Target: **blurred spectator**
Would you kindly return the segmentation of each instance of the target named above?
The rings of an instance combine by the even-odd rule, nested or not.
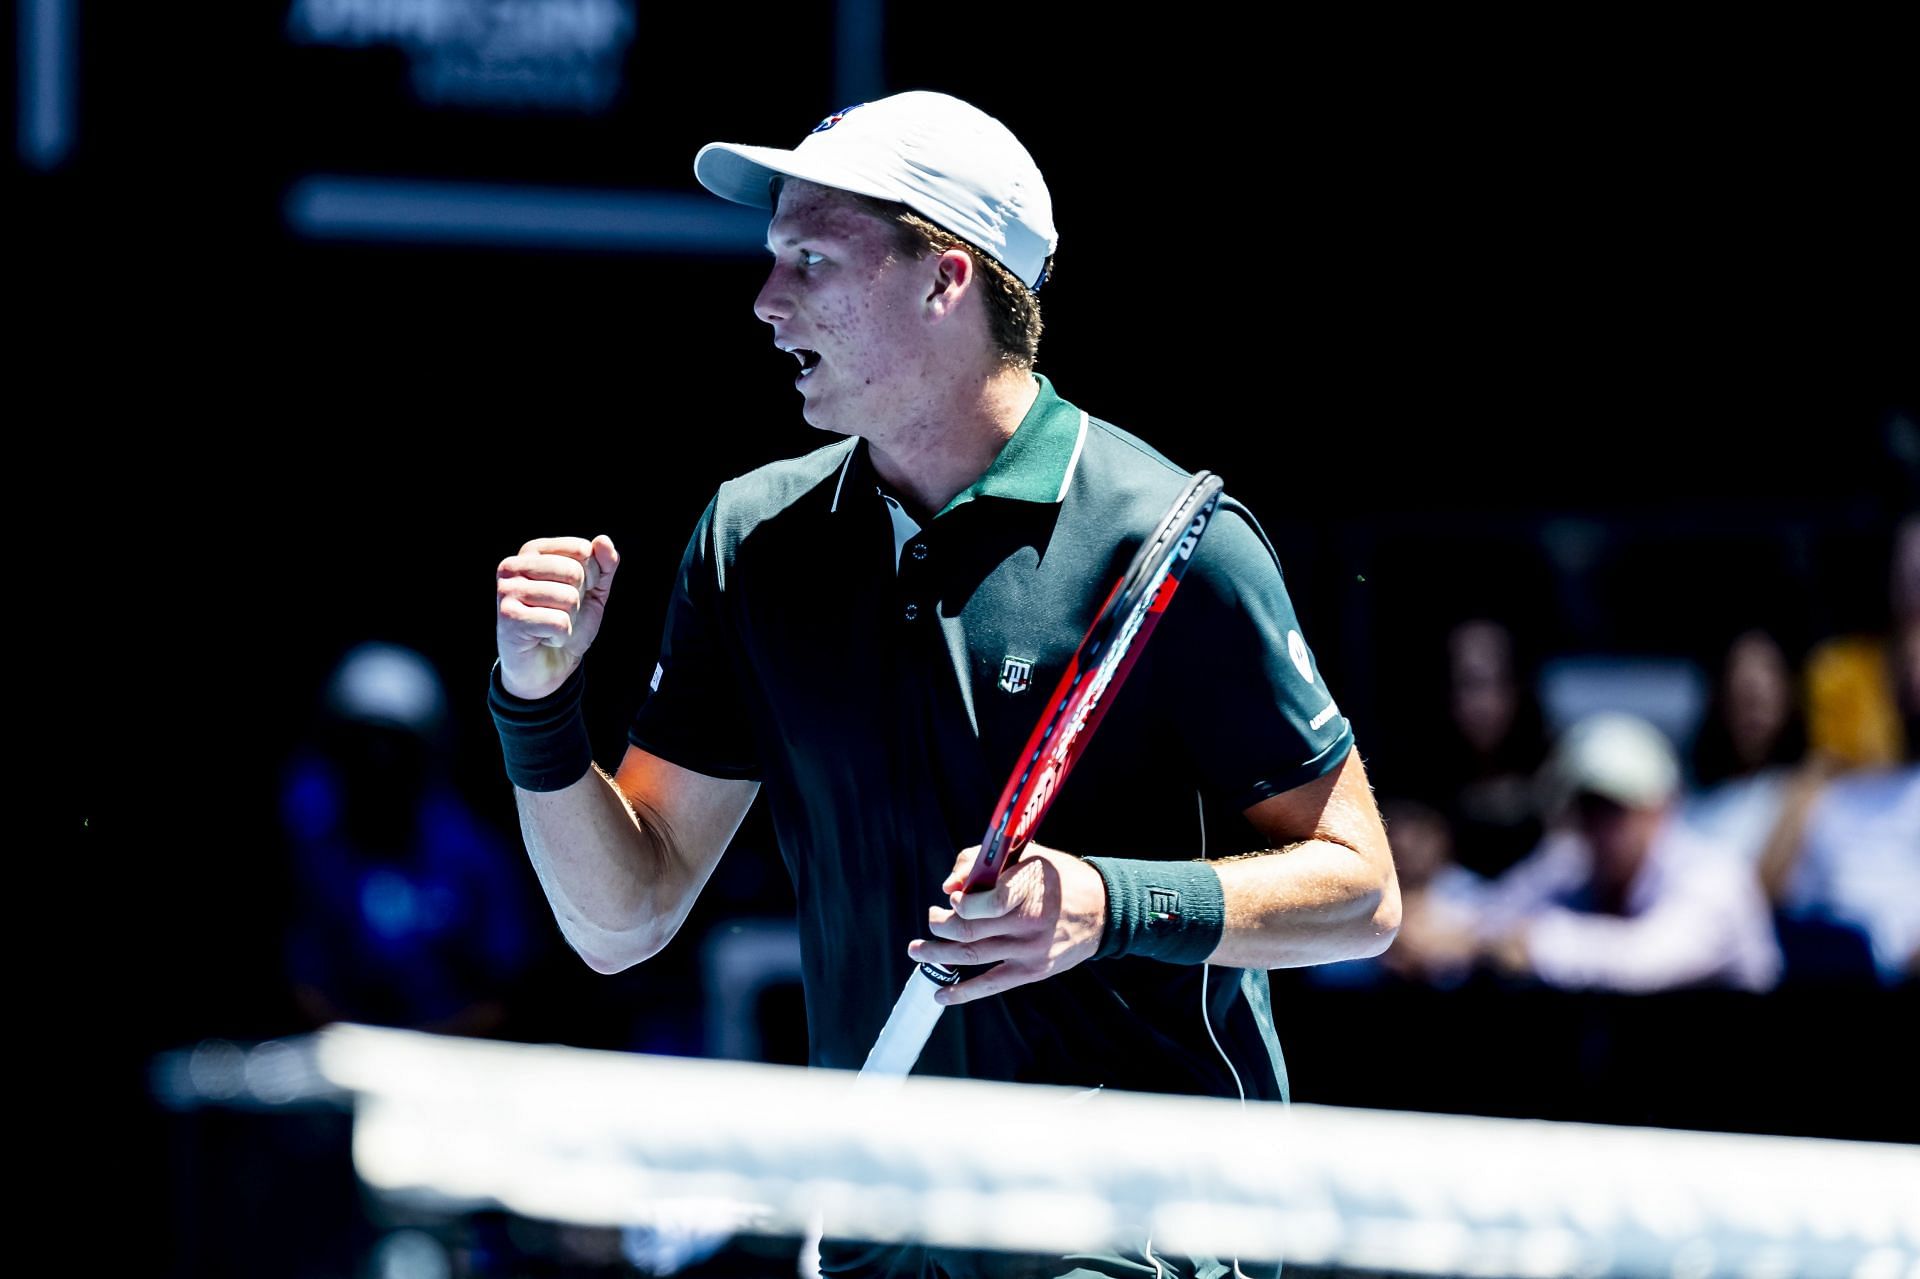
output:
[[[1541,775],[1546,808],[1560,819],[1538,849],[1490,888],[1475,930],[1478,955],[1510,974],[1532,976],[1553,986],[1640,992],[1710,984],[1764,992],[1778,981],[1782,961],[1764,898],[1749,866],[1674,817],[1680,770],[1665,735],[1644,720],[1614,712],[1583,718],[1567,731]]]
[[[1452,828],[1453,856],[1462,866],[1483,876],[1499,875],[1532,850],[1542,835],[1532,780],[1545,755],[1547,739],[1539,704],[1519,665],[1513,633],[1500,622],[1474,618],[1457,624],[1448,636],[1448,735],[1431,763],[1440,787],[1434,797]]]
[[[1903,680],[1902,665],[1911,665],[1915,633],[1920,630],[1920,512],[1906,514],[1895,531],[1890,580],[1891,625],[1886,635],[1848,635],[1832,637],[1815,647],[1808,660],[1809,733],[1812,749],[1845,768],[1882,767],[1907,758],[1914,745],[1914,714],[1911,704],[1902,707],[1901,685],[1911,686],[1911,676]]]
[[[1888,662],[1894,705],[1889,717],[1899,725],[1904,760],[1865,766],[1826,780],[1819,778],[1790,800],[1761,865],[1762,880],[1786,920],[1827,921],[1860,929],[1871,946],[1873,966],[1884,983],[1892,984],[1920,976],[1920,731],[1920,534],[1920,515],[1906,519],[1897,538],[1892,585],[1894,636]]]
[[[1470,974],[1473,962],[1472,930],[1478,904],[1483,898],[1489,882],[1453,862],[1451,830],[1445,816],[1425,803],[1390,796],[1381,802],[1403,901],[1402,926],[1391,947],[1375,960],[1348,961],[1352,963],[1377,963],[1394,976],[1444,987],[1456,986]]]
[[[1812,800],[1800,838],[1765,866],[1766,881],[1783,914],[1791,920],[1829,921],[1861,931],[1871,947],[1872,962],[1882,981],[1889,985],[1920,976],[1920,766],[1910,762],[1902,766],[1861,770],[1832,779]]]
[[[296,897],[288,938],[288,965],[301,1010],[315,1024],[347,1019],[466,1035],[497,1031],[505,1014],[504,993],[532,959],[531,916],[518,877],[522,857],[472,813],[455,793],[446,772],[445,695],[439,676],[421,654],[391,644],[364,644],[349,652],[332,675],[317,733],[287,767],[280,811],[293,858]]]
[[[1682,818],[1710,839],[1741,854],[1756,865],[1780,816],[1794,773],[1806,753],[1805,727],[1798,710],[1792,668],[1780,643],[1765,630],[1753,629],[1736,636],[1725,652],[1708,711],[1694,744],[1695,793],[1682,802]]]

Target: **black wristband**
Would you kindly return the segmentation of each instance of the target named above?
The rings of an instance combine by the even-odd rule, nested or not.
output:
[[[1094,959],[1136,954],[1172,963],[1197,964],[1206,962],[1224,935],[1224,894],[1216,869],[1205,861],[1169,861],[1090,857],[1084,859],[1101,874],[1107,890],[1107,924]]]
[[[502,744],[506,773],[515,786],[527,791],[546,792],[564,789],[580,780],[592,766],[592,752],[582,712],[584,689],[584,663],[580,663],[560,687],[543,699],[523,699],[504,689],[497,660],[490,675],[489,708]]]

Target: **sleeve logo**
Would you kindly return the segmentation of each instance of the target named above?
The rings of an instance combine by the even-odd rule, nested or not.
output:
[[[1293,663],[1307,684],[1312,685],[1315,679],[1307,647],[1301,634],[1296,630],[1289,630],[1287,637],[1288,652]]]

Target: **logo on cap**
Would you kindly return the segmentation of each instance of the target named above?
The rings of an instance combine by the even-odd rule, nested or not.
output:
[[[849,114],[866,103],[858,103],[843,108],[827,116],[812,129],[811,134],[826,131],[842,121]]]

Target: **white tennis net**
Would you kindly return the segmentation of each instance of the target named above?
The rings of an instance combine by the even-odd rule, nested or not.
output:
[[[456,1039],[345,1025],[308,1039],[261,1046],[214,1071],[183,1052],[155,1073],[162,1098],[259,1105],[335,1095],[354,1106],[353,1160],[361,1180],[382,1195],[439,1207],[497,1207],[548,1221],[619,1227],[683,1220],[720,1228],[802,1236],[821,1218],[835,1236],[1043,1253],[1136,1245],[1146,1232],[1164,1250],[1408,1274],[1920,1278],[1920,1149],[1904,1146],[1235,1102],[924,1079],[859,1083],[853,1074]]]

